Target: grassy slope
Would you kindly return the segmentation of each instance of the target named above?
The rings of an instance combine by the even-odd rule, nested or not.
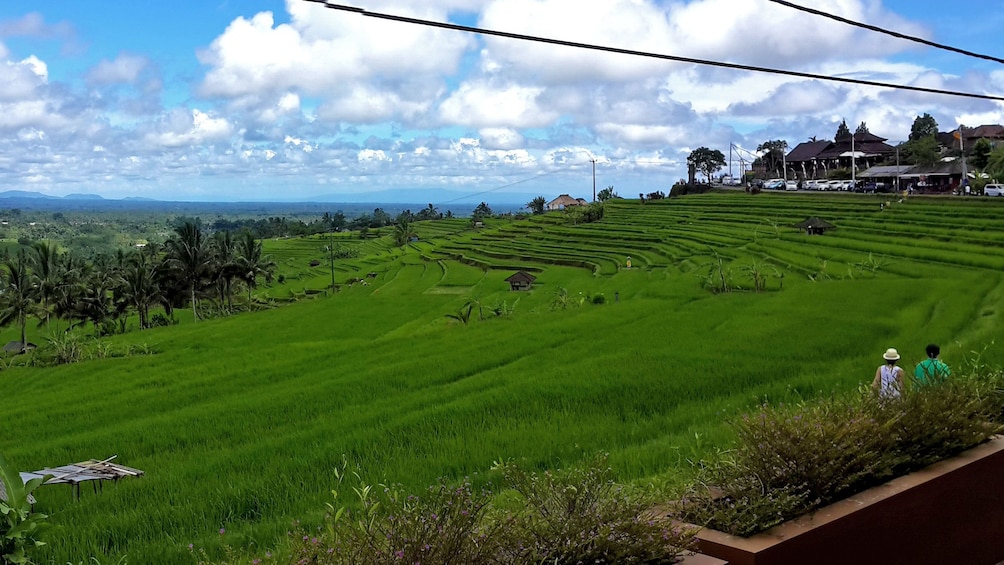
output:
[[[335,295],[253,314],[118,336],[116,343],[150,343],[161,353],[154,356],[99,360],[49,369],[16,369],[0,374],[0,398],[4,399],[0,449],[23,470],[114,454],[148,474],[73,502],[66,487],[45,487],[39,507],[62,525],[45,556],[61,563],[91,555],[128,555],[131,563],[189,562],[187,545],[217,547],[222,527],[233,545],[273,546],[296,517],[317,521],[332,484],[330,469],[346,456],[372,480],[398,481],[417,491],[440,476],[457,477],[486,470],[499,457],[520,457],[541,468],[569,464],[605,449],[624,479],[652,478],[667,474],[706,445],[727,442],[726,416],[765,399],[783,400],[852,388],[871,379],[879,352],[898,345],[907,364],[917,361],[929,340],[942,342],[947,360],[959,363],[962,352],[983,347],[1000,329],[1001,279],[991,262],[1001,243],[1000,207],[984,202],[910,202],[878,217],[875,199],[712,195],[654,204],[616,203],[599,225],[565,226],[555,215],[471,233],[459,222],[436,227],[403,252],[379,242],[362,242],[366,255],[340,265],[339,281],[371,271],[379,273],[369,286],[354,285]],[[522,295],[514,318],[459,325],[444,318],[471,297],[513,300],[503,280],[511,271],[478,269],[452,260],[459,249],[470,260],[542,268],[534,292]],[[740,266],[765,257],[786,272],[783,291],[713,295],[700,288],[711,240],[741,281]],[[320,241],[270,242],[282,268],[305,273]],[[823,238],[806,238],[779,226],[817,214],[842,226]],[[554,312],[547,307],[559,286],[576,296],[604,293],[609,303]],[[290,293],[325,285],[325,264],[291,283]],[[867,260],[865,245],[890,256],[876,275],[852,267]],[[941,221],[944,232],[928,238],[923,226]],[[583,267],[553,265],[581,262],[581,249],[594,249]],[[629,272],[619,267],[629,254],[637,266]],[[1001,354],[991,347],[984,360],[999,363]]]

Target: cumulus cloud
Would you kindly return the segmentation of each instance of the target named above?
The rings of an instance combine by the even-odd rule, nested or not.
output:
[[[510,150],[524,147],[525,139],[520,133],[513,129],[509,128],[486,128],[479,131],[479,136],[483,144],[490,149],[497,149]]]
[[[135,84],[139,81],[141,74],[149,66],[149,60],[145,57],[123,53],[113,60],[103,60],[87,74],[88,83],[94,85]]]
[[[266,93],[291,92],[320,97],[328,102],[326,115],[332,119],[368,122],[379,119],[411,118],[429,107],[431,101],[444,87],[443,77],[457,71],[462,56],[472,42],[470,37],[445,31],[379,21],[329,10],[318,4],[291,0],[286,4],[291,16],[291,23],[276,25],[273,13],[263,12],[249,18],[238,18],[205,50],[199,53],[200,61],[209,68],[199,90],[203,95],[237,101],[262,98]],[[443,9],[423,4],[419,6],[399,6],[399,13],[446,18]],[[357,98],[346,103],[336,102],[346,97]],[[369,101],[375,94],[383,100]]]
[[[0,65],[0,101],[37,100],[38,90],[48,83],[48,70],[46,64],[34,56],[30,56],[18,62],[8,61]]]
[[[224,118],[216,117],[196,109],[190,111],[178,109],[168,113],[156,127],[156,131],[152,131],[145,136],[145,140],[152,146],[168,148],[190,146],[219,141],[228,139],[233,132],[233,126]]]
[[[479,127],[489,127],[508,126],[516,128],[527,128],[542,127],[553,123],[561,114],[538,105],[538,97],[545,91],[540,87],[528,87],[510,84],[502,87],[485,82],[464,83],[451,94],[440,106],[440,117],[446,123]]]

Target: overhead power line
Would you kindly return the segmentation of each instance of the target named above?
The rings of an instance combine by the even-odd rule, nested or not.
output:
[[[836,77],[804,72],[716,61],[596,45],[513,33],[457,24],[368,11],[362,8],[333,3],[323,0],[304,0],[310,2],[320,3],[331,9],[348,12],[379,19],[465,32],[582,49],[700,65],[826,81],[950,96],[997,101],[1004,102],[1004,96],[998,96],[890,83],[845,77]]]
[[[972,57],[1004,64],[1004,59],[989,55],[982,54],[939,43],[918,37],[905,34],[873,25],[852,20],[816,9],[803,6],[784,0],[766,0],[768,1],[810,14],[830,19],[842,23],[897,38]]]

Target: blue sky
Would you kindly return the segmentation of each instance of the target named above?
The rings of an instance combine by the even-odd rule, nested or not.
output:
[[[627,195],[666,189],[685,174],[686,155],[700,145],[727,151],[731,143],[752,150],[764,140],[785,139],[792,146],[811,137],[830,138],[842,119],[895,141],[905,139],[917,114],[934,114],[942,129],[1004,122],[1004,104],[723,70],[524,43],[373,20],[301,0],[180,0],[156,3],[101,0],[32,2],[13,0],[0,5],[0,189],[36,190],[47,194],[96,193],[112,198],[136,196],[178,200],[297,200],[322,195],[395,192],[395,199],[421,202],[492,190],[552,197],[564,192],[588,198],[592,189],[591,160],[597,161],[597,184]],[[645,51],[998,95],[1004,94],[1003,66],[882,37],[760,0],[594,0],[587,5],[573,0],[353,0],[352,4],[369,10]],[[927,0],[801,0],[803,5],[996,56],[1004,23],[1004,1],[944,3]]]

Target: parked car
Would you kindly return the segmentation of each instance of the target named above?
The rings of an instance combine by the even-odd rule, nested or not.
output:
[[[785,181],[782,179],[771,179],[766,181],[763,188],[770,189],[785,189]]]
[[[984,186],[984,196],[1004,196],[1004,184],[991,183]]]
[[[794,191],[798,190],[798,182],[794,180],[787,180],[789,181],[785,181],[785,190],[788,191]]]

